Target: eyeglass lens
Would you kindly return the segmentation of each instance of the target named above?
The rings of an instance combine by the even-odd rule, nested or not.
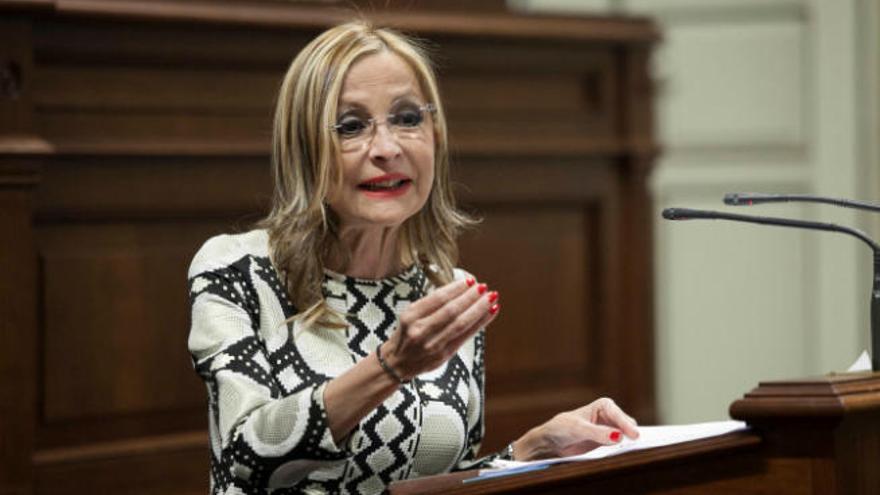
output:
[[[406,107],[388,115],[384,120],[369,118],[354,114],[344,115],[333,127],[339,136],[342,149],[346,151],[359,149],[370,142],[376,131],[378,125],[383,124],[399,139],[409,139],[418,138],[423,135],[423,123],[431,107],[426,105],[421,107]]]

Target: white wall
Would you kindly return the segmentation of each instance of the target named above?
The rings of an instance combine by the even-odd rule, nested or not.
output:
[[[728,405],[764,379],[801,377],[845,369],[867,345],[870,251],[856,240],[835,235],[717,222],[666,222],[658,218],[662,207],[681,206],[832,221],[880,232],[878,220],[849,210],[798,204],[744,208],[724,207],[720,200],[726,191],[796,192],[880,200],[877,144],[877,23],[877,0],[519,0],[509,2],[518,9],[563,12],[631,13],[656,17],[665,37],[656,57],[658,132],[665,152],[655,171],[652,185],[658,220],[655,226],[657,391],[661,421],[672,423],[726,418]]]

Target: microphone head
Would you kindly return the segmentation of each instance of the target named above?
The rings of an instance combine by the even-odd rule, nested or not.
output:
[[[738,193],[725,193],[723,200],[724,204],[729,205],[741,205],[740,194]]]
[[[738,193],[725,193],[723,200],[725,204],[735,206],[749,206],[759,204],[770,203],[784,201],[788,201],[788,195],[784,195],[767,193],[755,193],[742,192]]]
[[[679,213],[677,208],[667,208],[662,211],[662,218],[669,220],[676,220],[680,219]]]

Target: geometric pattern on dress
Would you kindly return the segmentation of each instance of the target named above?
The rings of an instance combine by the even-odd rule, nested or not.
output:
[[[348,325],[340,335],[339,345],[315,347],[317,339],[296,340],[289,337],[293,326],[284,322],[297,314],[278,273],[268,257],[268,236],[264,230],[210,239],[198,253],[190,269],[190,295],[193,311],[190,345],[194,367],[207,386],[211,442],[211,489],[214,494],[238,492],[247,493],[383,493],[390,482],[411,476],[416,454],[422,462],[430,460],[432,451],[461,451],[455,470],[481,464],[475,457],[483,436],[483,330],[428,381],[419,376],[394,394],[361,421],[343,445],[333,443],[323,405],[323,385],[371,352],[395,330],[400,311],[430,290],[423,269],[416,264],[399,275],[379,280],[363,280],[327,272],[321,289],[329,306],[345,314]],[[450,438],[423,430],[423,410],[434,403],[434,410],[448,411],[447,419],[468,433],[462,438]],[[270,490],[268,482],[279,469],[301,462],[313,466],[283,486]],[[263,336],[278,337],[277,328],[283,328],[289,335],[284,342],[273,340],[274,352],[267,352]],[[430,384],[435,392],[431,396],[422,390]],[[225,417],[227,431],[221,431],[221,416]],[[280,413],[284,408],[296,407],[294,413]],[[308,365],[321,363],[321,372]],[[334,353],[329,361],[322,360],[327,353]],[[431,441],[422,452],[419,444]],[[456,270],[457,279],[466,275]]]
[[[210,418],[215,425],[220,423],[219,414],[221,391],[219,375],[235,375],[253,382],[253,388],[266,391],[271,399],[283,398],[279,382],[262,364],[258,356],[265,356],[265,349],[255,330],[251,335],[227,344],[210,358],[199,361],[194,359],[194,367],[208,385]],[[278,457],[260,456],[244,438],[245,419],[236,426],[229,439],[223,446],[219,457],[212,452],[212,485],[217,488],[233,486],[249,492],[260,491],[254,487],[266,487],[272,473],[285,459]],[[219,300],[235,305],[247,314],[252,328],[259,324],[260,313],[259,302],[250,277],[251,257],[243,257],[225,268],[205,272],[190,280],[192,304],[207,304]],[[327,452],[320,449],[326,427],[326,416],[314,397],[304,415],[308,424],[296,447],[289,451],[289,455],[326,460],[343,459],[346,455],[336,452]]]
[[[406,448],[415,446],[418,428],[412,421],[418,401],[411,384],[400,387],[399,392],[364,418],[359,429],[359,443],[351,460],[359,473],[346,483],[346,489],[353,493],[364,492],[372,486],[385,486],[403,477],[407,473],[414,453]],[[346,277],[344,283],[348,297],[347,318],[351,331],[348,342],[351,349],[363,358],[388,338],[397,325],[397,315],[394,310],[401,301],[412,302],[418,298],[418,293],[409,289],[409,283],[403,284],[404,294],[400,295],[398,288],[403,283],[422,271],[418,269],[410,269],[400,276],[380,281],[365,280]]]

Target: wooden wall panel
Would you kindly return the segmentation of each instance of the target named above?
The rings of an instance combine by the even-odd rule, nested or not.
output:
[[[489,329],[487,363],[487,436],[483,447],[487,453],[504,446],[510,439],[561,411],[577,407],[608,391],[601,379],[610,363],[605,353],[608,336],[604,320],[608,295],[601,289],[609,275],[603,263],[607,246],[601,239],[613,214],[614,170],[607,164],[558,159],[548,160],[513,158],[507,161],[464,159],[456,177],[478,189],[462,195],[465,203],[484,219],[478,228],[462,239],[463,264],[501,293],[503,314]]]
[[[55,65],[36,71],[34,79],[35,105],[41,110],[56,109],[60,111],[90,111],[115,109],[129,111],[145,110],[172,114],[176,111],[225,114],[234,113],[264,113],[271,110],[271,101],[267,101],[263,95],[272,94],[277,88],[278,83],[276,71],[262,73],[244,72],[222,67],[199,69],[172,66],[133,68],[113,64],[92,66],[68,63]],[[245,95],[238,94],[243,87],[249,90]]]
[[[192,251],[180,241],[193,242],[192,235],[179,236],[174,244],[163,246],[157,242],[157,230],[138,225],[101,224],[41,229],[44,317],[44,421],[69,421],[91,416],[107,416],[200,406],[204,404],[203,388],[196,375],[180,376],[180,367],[189,360],[181,330],[188,326],[189,315],[186,309],[187,288],[184,277]]]
[[[553,384],[553,393],[568,395],[552,404],[556,411],[577,407],[585,399],[576,389],[591,388],[591,368],[596,365],[600,352],[593,342],[596,338],[595,311],[598,302],[587,296],[589,288],[595,285],[596,273],[586,269],[595,255],[588,241],[592,216],[581,205],[531,206],[520,205],[488,207],[483,210],[488,220],[481,227],[480,231],[462,242],[465,255],[463,266],[473,266],[480,278],[502,294],[503,316],[489,328],[487,340],[487,386],[490,391],[487,407],[488,418],[485,451],[495,451],[510,441],[510,431],[498,427],[496,420],[538,410],[546,417],[554,413],[547,404],[531,402],[516,404],[517,398],[548,395],[548,384]]]
[[[90,157],[67,157],[51,161],[36,196],[36,214],[41,221],[54,222],[65,220],[128,220],[137,219],[202,221],[206,218],[222,219],[225,224],[245,224],[259,217],[266,207],[271,190],[266,157],[209,157],[159,156]],[[142,150],[143,155],[150,150]]]
[[[587,268],[592,257],[587,237],[590,230],[588,211],[583,211],[578,205],[539,207],[517,205],[485,209],[488,219],[481,227],[481,231],[464,240],[462,245],[468,258],[477,262],[482,272],[479,277],[514,302],[531,300],[531,304],[505,306],[505,314],[489,341],[492,352],[487,359],[502,355],[505,368],[489,367],[489,378],[495,393],[519,394],[552,382],[564,386],[584,378],[587,365],[597,359],[587,342],[595,336],[594,320],[596,301],[586,297],[586,289],[594,285],[598,275]]]
[[[5,345],[21,333],[25,355],[0,349],[0,363],[23,378],[0,382],[3,396],[25,397],[25,404],[0,425],[3,462],[24,468],[20,475],[0,477],[0,493],[205,493],[207,481],[206,395],[185,352],[188,327],[186,268],[199,245],[213,234],[246,229],[266,211],[270,189],[268,159],[273,100],[283,72],[298,48],[324,27],[345,18],[336,9],[274,2],[199,2],[156,1],[0,2],[0,11],[13,11],[16,21],[0,23],[25,73],[21,99],[0,101],[0,109],[13,105],[27,120],[0,119],[0,204],[10,205],[2,242],[19,242],[0,257],[2,267],[16,266],[15,279],[25,292],[1,304]],[[628,58],[635,50],[645,54],[657,35],[646,20],[533,18],[504,13],[482,14],[479,25],[457,6],[444,9],[376,12],[376,19],[429,38],[450,120],[454,175],[463,205],[486,219],[461,240],[462,265],[502,292],[503,313],[489,331],[486,449],[494,449],[557,412],[611,394],[646,422],[654,416],[650,360],[633,360],[632,345],[642,345],[637,357],[651,355],[650,279],[640,258],[648,251],[646,177],[654,152],[650,126],[650,95],[643,85],[647,58]],[[12,303],[26,306],[9,318]]]
[[[437,42],[443,47],[438,69],[444,84],[442,88],[450,120],[453,146],[465,153],[546,153],[551,156],[563,153],[586,153],[614,149],[619,115],[614,107],[620,82],[611,53],[568,43],[536,43],[488,41],[484,44],[466,44],[460,39],[441,39]]]
[[[172,493],[182,495],[205,495],[208,491],[209,453],[206,446],[200,449],[160,451],[142,455],[132,455],[118,454],[98,459],[74,462],[59,462],[40,467],[33,493],[37,495],[57,495],[74,493],[91,494],[102,494],[123,493],[131,495],[153,495],[163,493]]]

